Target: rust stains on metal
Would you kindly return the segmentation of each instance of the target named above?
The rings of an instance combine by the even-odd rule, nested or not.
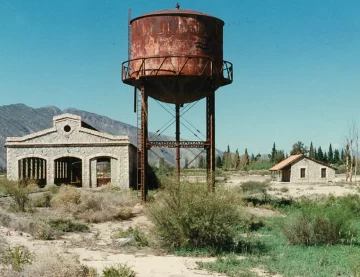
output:
[[[176,9],[174,10],[165,10],[147,14],[136,18],[131,21],[132,33],[132,60],[123,64],[123,82],[140,88],[145,78],[148,95],[153,98],[165,102],[178,104],[191,102],[204,98],[214,89],[232,82],[232,76],[224,76],[224,70],[232,70],[232,65],[223,61],[223,30],[224,22],[217,18],[199,12]]]

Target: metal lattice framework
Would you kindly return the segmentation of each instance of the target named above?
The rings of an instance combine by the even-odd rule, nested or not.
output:
[[[203,148],[206,152],[206,161],[209,189],[213,192],[215,185],[215,92],[218,87],[232,83],[233,79],[233,65],[229,62],[225,61],[219,62],[209,57],[197,56],[178,56],[166,56],[139,58],[126,61],[122,65],[122,79],[124,83],[134,86],[135,90],[134,94],[138,115],[138,152],[138,188],[141,193],[142,202],[146,202],[147,192],[147,183],[148,151],[152,148],[176,148],[176,170],[179,181],[180,179],[180,148]],[[161,90],[166,91],[167,87],[162,83],[163,77],[167,76],[180,83],[195,77],[195,87],[191,86],[191,91],[198,92],[200,88],[204,90],[203,96],[196,99],[206,98],[206,136],[205,141],[180,141],[180,120],[181,116],[180,109],[182,101],[193,102],[186,94],[183,98],[178,98],[175,104],[175,113],[174,117],[176,126],[175,141],[150,141],[148,135],[148,96],[153,97],[153,91],[149,90],[152,84],[156,83]],[[138,98],[136,88],[140,89],[140,94]],[[178,78],[183,76],[185,79]]]

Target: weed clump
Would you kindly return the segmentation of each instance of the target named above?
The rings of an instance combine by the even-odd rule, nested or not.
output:
[[[135,215],[132,211],[132,206],[136,203],[136,199],[128,192],[103,192],[100,194],[90,192],[86,192],[82,191],[79,204],[73,207],[72,212],[75,218],[79,220],[84,220],[85,222],[94,223],[103,222],[113,220],[126,220],[131,218]]]
[[[103,277],[136,277],[136,273],[128,266],[119,264],[121,265],[106,267],[103,271]]]
[[[56,230],[64,232],[85,232],[89,231],[89,226],[86,224],[77,222],[73,222],[73,221],[69,219],[57,218],[56,219],[52,219],[48,222],[51,227]]]
[[[99,276],[96,269],[85,266],[80,264],[78,257],[70,256],[72,257],[67,257],[49,252],[50,253],[45,253],[33,260],[31,264],[25,264],[22,271],[18,272],[8,269],[0,270],[0,275],[1,273],[6,274],[0,276],[17,277],[33,276],[40,277],[97,277]]]
[[[353,227],[354,213],[342,205],[331,205],[328,203],[313,203],[306,203],[296,211],[289,214],[282,224],[280,229],[291,244],[310,245],[323,245],[346,244],[351,244],[356,242],[356,238],[357,230]]]
[[[190,247],[201,248],[206,247],[218,250],[224,249],[228,249],[234,246],[234,239],[236,235],[236,230],[242,219],[242,214],[238,207],[239,199],[238,195],[219,187],[215,193],[209,192],[208,188],[205,184],[183,183],[179,185],[175,184],[166,184],[162,190],[158,193],[154,202],[149,204],[148,209],[149,216],[155,226],[155,233],[162,245],[169,248]]]
[[[253,194],[262,193],[262,194],[266,193],[269,187],[269,184],[265,182],[249,181],[248,181],[241,184],[241,187],[244,194]]]
[[[33,199],[32,200],[32,205],[35,207],[50,207],[51,205],[51,200],[53,196],[53,194],[51,192],[47,191],[46,192],[41,194],[41,195],[36,197]]]
[[[59,189],[58,193],[51,199],[51,206],[55,207],[64,206],[69,206],[73,204],[76,205],[80,204],[81,200],[81,194],[80,190],[74,187],[66,185],[62,185]]]

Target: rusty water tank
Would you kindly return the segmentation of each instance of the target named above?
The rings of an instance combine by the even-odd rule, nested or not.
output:
[[[223,60],[223,30],[224,22],[217,18],[200,12],[189,10],[173,9],[175,10],[164,10],[146,14],[131,20],[132,38],[131,60],[123,63],[122,74],[123,82],[138,88],[143,84],[149,96],[163,102],[179,104],[192,102],[205,97],[221,86],[232,83],[232,64]]]

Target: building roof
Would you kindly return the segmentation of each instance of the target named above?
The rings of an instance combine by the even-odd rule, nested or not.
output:
[[[280,170],[289,165],[293,163],[299,159],[305,156],[304,154],[299,154],[297,155],[292,155],[269,169],[271,171],[276,171]]]
[[[311,158],[306,156],[303,154],[300,154],[296,155],[292,155],[286,159],[277,164],[268,170],[271,171],[276,171],[281,170],[285,167],[292,164],[305,157],[305,158],[310,160],[314,162],[325,166],[331,168],[335,170],[338,170],[334,167],[333,167],[330,165],[317,160]]]
[[[66,113],[53,117],[53,127],[48,129],[47,129],[20,137],[7,137],[5,147],[40,147],[75,146],[106,146],[131,145],[130,141],[128,136],[115,136],[98,131],[90,125],[82,121],[80,116]]]

